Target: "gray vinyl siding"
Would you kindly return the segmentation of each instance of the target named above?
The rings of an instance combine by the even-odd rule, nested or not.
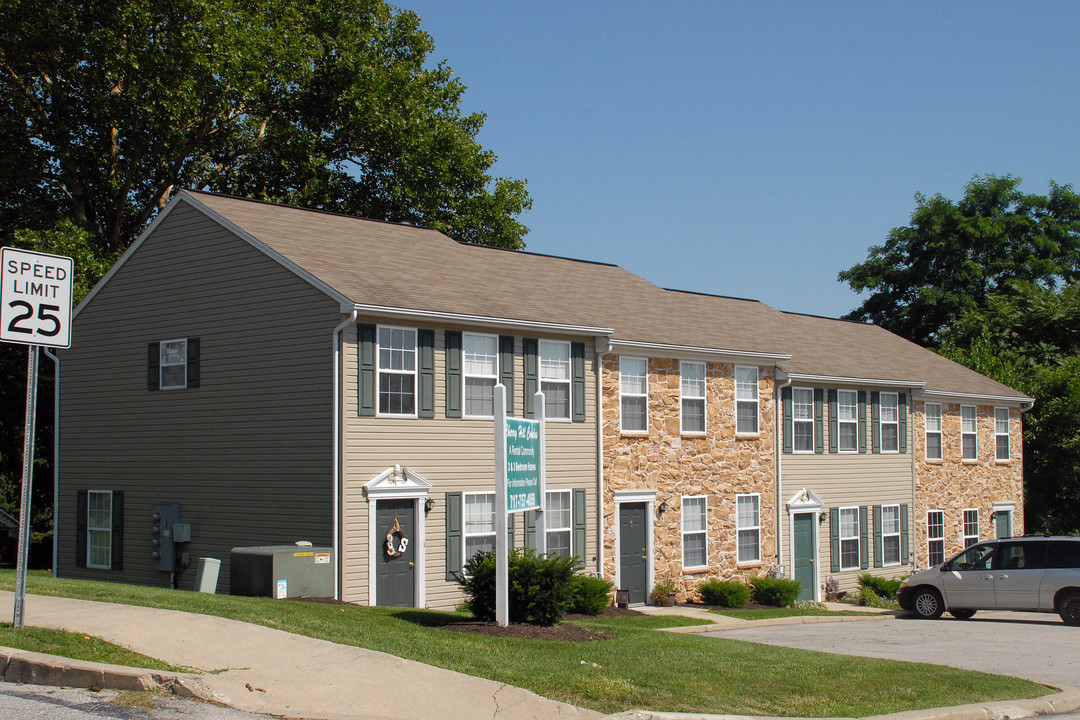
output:
[[[343,600],[360,603],[369,603],[369,502],[363,492],[364,485],[397,463],[433,484],[428,496],[436,503],[425,519],[425,605],[435,608],[454,608],[463,599],[455,583],[445,581],[446,492],[494,492],[494,436],[492,419],[445,418],[445,330],[471,330],[424,323],[416,325],[394,320],[391,325],[435,329],[435,410],[433,419],[357,416],[357,336],[354,327],[345,332],[344,363],[344,458],[343,545],[344,559]],[[547,422],[547,489],[586,489],[587,521],[585,571],[597,571],[596,528],[597,467],[595,401],[595,351],[592,341],[586,343],[586,422],[554,421]],[[501,330],[498,334],[515,336],[515,407],[521,416],[523,384],[522,334]],[[516,516],[514,539],[519,547],[524,541],[524,518]],[[377,318],[361,318],[358,322],[378,324]],[[553,336],[543,338],[579,340]]]
[[[60,575],[168,586],[170,574],[152,569],[150,551],[151,504],[166,501],[180,502],[181,521],[191,523],[190,568],[178,576],[179,588],[192,589],[199,557],[222,559],[218,592],[228,592],[230,548],[308,540],[319,546],[331,544],[332,376],[332,329],[342,320],[338,304],[250,245],[181,202],[173,210],[74,320],[72,348],[61,353],[60,487],[57,520]],[[114,572],[75,568],[74,523],[76,492],[82,489],[116,490],[125,492],[124,571]],[[184,337],[200,337],[201,383],[198,389],[147,391],[147,344]]]

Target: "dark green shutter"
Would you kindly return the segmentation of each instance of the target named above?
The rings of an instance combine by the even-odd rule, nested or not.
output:
[[[447,330],[445,335],[445,414],[447,418],[462,418],[462,332]]]
[[[514,336],[499,336],[499,364],[500,382],[505,386],[506,404],[506,410],[507,416],[514,417]]]
[[[883,566],[883,554],[882,519],[882,506],[874,504],[873,509],[874,537],[874,567],[878,568]]]
[[[866,441],[867,435],[866,398],[866,391],[858,391],[858,415],[859,419],[858,434],[858,442],[859,452],[863,454],[867,453],[867,445]]]
[[[792,390],[789,386],[781,389],[783,424],[783,452],[789,454],[793,453],[793,421]]]
[[[583,342],[571,342],[570,347],[571,371],[572,382],[571,384],[572,422],[584,422],[586,417],[585,346]]]
[[[538,389],[538,367],[539,363],[538,350],[538,339],[530,338],[524,338],[523,343],[524,377],[524,389],[523,405],[525,418],[534,418],[534,396]]]
[[[75,560],[76,567],[86,567],[87,563],[88,506],[88,491],[84,490],[77,491],[76,517]]]
[[[815,445],[815,453],[820,454],[824,452],[823,412],[824,396],[824,390],[820,388],[815,388],[813,392],[814,402],[814,423]]]
[[[454,582],[461,576],[463,549],[463,498],[461,492],[445,494],[445,564],[446,568],[445,581]]]
[[[876,454],[881,452],[880,426],[880,393],[874,390],[871,394],[872,426],[872,452]]]
[[[419,372],[419,387],[417,407],[417,417],[422,418],[434,418],[434,352],[435,334],[433,330],[427,329],[418,329],[417,334],[418,368]]]
[[[375,325],[357,324],[358,338],[358,416],[374,416],[376,412],[376,330]]]
[[[909,536],[909,531],[908,527],[909,519],[909,506],[906,504],[901,504],[900,509],[901,537],[901,563],[908,564],[910,559]]]
[[[835,389],[829,389],[828,394],[829,420],[829,453],[836,453],[839,451],[838,442],[839,438],[838,411],[838,391]]]
[[[147,388],[151,391],[155,391],[159,389],[160,377],[159,373],[160,351],[160,344],[157,342],[148,343],[147,372]]]
[[[186,387],[191,388],[196,388],[200,386],[200,338],[187,338],[187,380]]]
[[[515,525],[516,523],[515,518],[520,513],[509,513],[507,516],[507,546],[511,552],[515,547]]]
[[[112,537],[111,560],[111,569],[118,571],[123,570],[123,540],[124,518],[124,492],[112,492]]]
[[[869,551],[868,542],[869,538],[868,531],[868,506],[859,506],[859,512],[860,534],[860,569],[864,570],[869,568]]]
[[[831,508],[829,517],[830,527],[831,563],[832,572],[836,573],[840,571],[840,562],[841,558],[840,554],[839,525],[839,513],[838,508]]]
[[[586,489],[574,489],[572,504],[572,522],[573,532],[572,537],[571,552],[577,556],[579,569],[585,566],[587,532],[586,503]]]
[[[907,453],[907,393],[898,393],[898,432],[899,436],[898,443],[899,453]]]
[[[535,550],[537,546],[536,541],[536,510],[525,511],[524,517],[525,535],[525,547]]]

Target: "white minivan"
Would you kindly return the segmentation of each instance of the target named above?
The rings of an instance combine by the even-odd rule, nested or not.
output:
[[[1080,626],[1080,537],[1052,536],[1029,536],[986,541],[973,545],[940,565],[914,574],[903,582],[896,596],[900,606],[923,618],[938,618],[945,610],[958,619],[969,619],[978,610],[1005,610],[1057,612],[1067,625]]]

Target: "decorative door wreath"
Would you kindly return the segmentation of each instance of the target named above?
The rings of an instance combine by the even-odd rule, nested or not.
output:
[[[386,535],[385,540],[385,548],[386,554],[390,557],[398,557],[402,555],[406,552],[409,542],[408,537],[399,525],[396,508],[395,507],[394,521],[394,525]]]

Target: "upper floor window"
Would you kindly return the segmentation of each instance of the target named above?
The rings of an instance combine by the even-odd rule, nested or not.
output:
[[[462,337],[463,365],[464,416],[469,417],[494,417],[494,388],[498,380],[498,337],[494,335],[464,333]]]
[[[647,360],[642,358],[619,357],[620,383],[621,430],[628,432],[645,432],[648,428],[647,424],[648,420],[647,412],[648,390]]]
[[[188,343],[187,338],[183,339],[164,341],[160,343],[160,389],[166,389],[187,388],[187,347]]]
[[[705,413],[705,395],[706,391],[705,370],[705,364],[696,362],[680,362],[681,423],[681,432],[686,433],[704,433],[706,428]]]
[[[758,404],[758,367],[735,367],[736,423],[736,434],[755,434],[759,433],[758,419],[759,415]]]
[[[756,494],[736,495],[737,563],[760,562],[760,496]]]
[[[705,567],[707,563],[707,504],[705,496],[682,497],[682,520],[683,564],[684,568],[695,567]]]
[[[378,333],[379,412],[383,414],[412,416],[416,414],[415,398],[416,378],[416,330],[396,327],[379,326]]]
[[[961,405],[961,424],[962,460],[977,460],[977,415],[976,406],[970,405]]]
[[[1006,461],[1010,459],[1010,437],[1009,433],[1010,417],[1010,412],[1008,408],[1002,407],[995,407],[994,411],[995,417],[995,458],[999,461]]]
[[[880,530],[882,545],[882,564],[887,566],[901,563],[901,518],[899,505],[886,505],[881,507],[881,516],[882,526]]]
[[[898,393],[881,392],[879,403],[879,423],[881,438],[880,446],[882,452],[899,452],[899,424]]]
[[[560,490],[546,493],[546,506],[544,510],[544,515],[546,534],[546,546],[548,554],[569,558],[572,554],[572,517],[571,490]]]
[[[174,390],[199,387],[200,364],[199,357],[200,341],[198,337],[189,337],[148,343],[147,386],[150,391],[167,390]]]
[[[857,391],[851,390],[837,390],[837,408],[838,448],[841,453],[853,453],[858,451],[858,408],[859,408]]]
[[[839,520],[840,570],[846,570],[859,569],[861,555],[860,540],[861,536],[860,529],[860,512],[858,507],[839,508]]]
[[[926,441],[926,460],[941,460],[943,456],[942,437],[942,412],[941,405],[937,403],[926,403],[925,407]]]
[[[963,512],[963,537],[964,547],[966,548],[978,543],[979,539],[979,524],[978,519],[979,513],[977,509],[965,509]]]
[[[793,452],[815,452],[814,426],[815,422],[814,392],[812,388],[792,388]]]
[[[944,560],[944,515],[943,511],[937,510],[932,510],[927,512],[927,520],[928,566],[932,567],[941,564]]]
[[[545,418],[550,419],[570,419],[571,368],[570,355],[570,343],[566,341],[558,341],[540,340],[538,345],[540,357],[540,385],[545,398]]]

